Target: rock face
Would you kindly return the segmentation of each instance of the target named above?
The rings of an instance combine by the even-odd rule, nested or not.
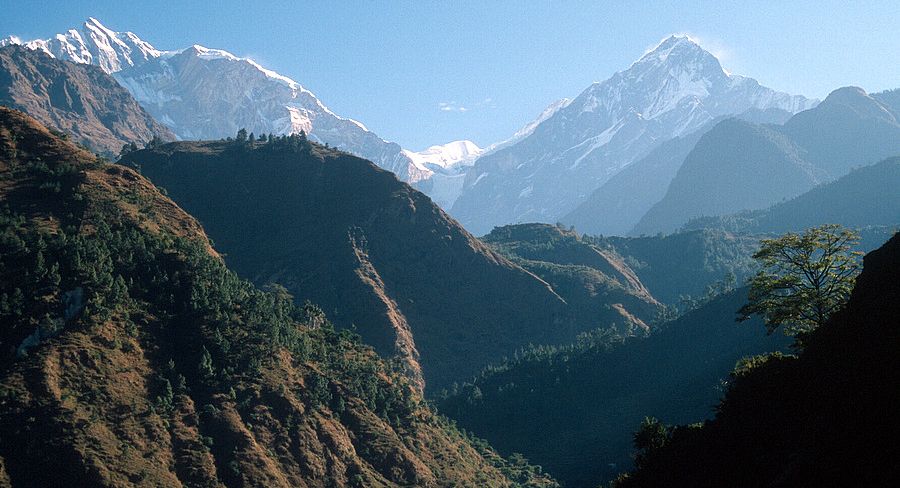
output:
[[[3,43],[20,43],[30,49],[44,51],[59,59],[98,66],[115,77],[151,115],[167,126],[181,139],[216,139],[234,136],[241,127],[258,135],[263,133],[284,134],[306,132],[312,140],[328,144],[368,159],[393,172],[406,181],[415,182],[431,176],[431,172],[417,167],[397,144],[383,140],[356,121],[336,115],[308,90],[295,81],[266,69],[249,59],[240,58],[225,51],[196,45],[176,51],[159,51],[130,32],[114,32],[91,18],[79,29],[74,29],[48,40],[22,41],[12,37]]]
[[[240,147],[222,142],[173,144],[129,155],[124,162],[140,166],[142,173],[167,189],[172,198],[199,218],[236,271],[258,283],[280,282],[300,303],[307,299],[319,304],[340,327],[355,327],[365,340],[386,356],[400,355],[414,374],[420,365],[427,387],[439,389],[478,371],[481,367],[530,343],[563,343],[576,337],[579,332],[611,325],[596,313],[588,321],[577,318],[590,315],[566,302],[549,284],[495,252],[475,238],[418,191],[365,160],[316,145],[302,144],[296,151],[279,142]],[[630,312],[649,321],[655,308],[645,303]],[[606,318],[623,321],[623,314],[606,314]]]
[[[69,134],[78,142],[99,153],[109,156],[117,155],[126,143],[142,144],[156,137],[165,140],[174,140],[175,136],[169,129],[155,120],[113,78],[97,67],[66,62],[54,59],[41,50],[32,50],[13,45],[0,48],[0,104],[25,111],[44,125]]]
[[[815,106],[815,101],[774,91],[759,85],[755,80],[726,73],[715,57],[688,38],[672,36],[625,70],[600,83],[594,84],[536,126],[531,133],[514,144],[481,157],[467,175],[462,194],[450,212],[475,233],[485,233],[495,225],[528,221],[554,222],[572,210],[618,171],[646,155],[661,142],[691,133],[718,116],[739,114],[751,109],[780,109],[793,113]]]
[[[732,120],[723,121],[703,137],[688,156],[669,186],[665,197],[655,204],[632,230],[632,234],[651,234],[676,230],[693,218],[719,216],[745,210],[762,209],[802,194],[816,184],[842,177],[855,167],[871,164],[885,158],[900,154],[900,124],[891,106],[855,87],[845,87],[834,91],[816,108],[795,114],[783,126],[754,124]]]
[[[556,483],[522,463],[509,463],[484,444],[475,445],[431,410],[405,378],[347,334],[336,333],[314,308],[296,309],[282,292],[261,292],[226,269],[196,221],[132,169],[107,163],[55,136],[22,113],[0,107],[0,324],[0,484],[13,487],[132,486],[210,487],[239,486],[295,487],[502,486],[554,487]],[[15,346],[34,336],[26,352],[17,353]]]

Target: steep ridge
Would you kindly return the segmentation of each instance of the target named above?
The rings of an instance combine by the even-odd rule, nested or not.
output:
[[[561,291],[560,284],[553,275],[569,274],[580,277],[584,275],[584,268],[589,268],[597,282],[583,281],[586,290],[603,296],[598,305],[587,309],[591,314],[614,301],[611,297],[618,295],[623,301],[641,298],[647,305],[657,301],[669,306],[681,306],[682,299],[696,299],[706,294],[710,288],[726,286],[729,279],[739,284],[757,270],[751,256],[758,246],[758,238],[750,235],[738,235],[718,229],[703,229],[663,236],[643,237],[610,237],[582,235],[562,227],[535,223],[499,227],[483,238],[485,242],[501,253],[547,280],[570,302],[570,297]],[[627,307],[642,310],[637,304]],[[645,312],[640,317],[653,317]]]
[[[900,224],[900,158],[891,158],[872,165],[856,169],[836,180],[816,187],[800,196],[765,209],[723,216],[695,219],[686,224],[685,229],[722,228],[733,232],[754,233],[781,233],[800,230],[829,223],[836,223],[847,227],[860,229],[875,226],[896,226]],[[886,240],[881,238],[876,247]]]
[[[618,171],[645,156],[661,142],[692,133],[716,117],[739,114],[751,109],[781,109],[793,113],[812,107],[816,102],[800,96],[792,96],[760,86],[755,80],[726,73],[714,56],[687,37],[671,36],[625,70],[600,83],[595,83],[535,127],[531,133],[514,144],[481,157],[467,174],[462,194],[450,211],[468,229],[477,234],[487,233],[495,225],[533,221],[554,222],[571,211]]]
[[[897,318],[900,313],[900,234],[867,256],[848,305],[807,338],[805,348],[799,356],[771,356],[756,358],[736,370],[714,418],[702,424],[669,429],[664,444],[643,454],[640,468],[615,485],[619,487],[822,486],[893,486],[900,482],[900,470],[895,460],[900,453],[894,440],[900,433],[900,423],[894,415],[887,415],[900,401],[897,386],[900,382],[900,330]]]
[[[665,324],[650,336],[626,339],[613,335],[587,335],[571,346],[560,348],[535,347],[506,362],[488,368],[472,380],[451,390],[438,403],[438,407],[462,426],[487,439],[502,452],[519,452],[544,468],[566,486],[598,486],[631,465],[632,432],[645,415],[653,415],[670,422],[685,422],[712,416],[711,406],[720,395],[720,382],[742,356],[775,350],[787,345],[784,337],[766,335],[762,323],[738,324],[734,322],[735,312],[746,300],[746,288],[714,299],[676,320]]]
[[[54,59],[42,52],[11,45],[0,49],[0,104],[24,111],[45,125],[71,135],[74,141],[83,144],[92,150],[108,156],[118,155],[126,143],[144,144],[155,137],[164,140],[174,140],[175,136],[170,130],[155,120],[111,77],[98,68]]]
[[[369,159],[407,181],[414,182],[430,176],[431,172],[419,169],[402,151],[399,145],[381,139],[360,123],[333,113],[311,92],[295,81],[265,68],[250,59],[238,57],[226,51],[196,45],[176,51],[160,51],[130,32],[113,32],[91,17],[80,29],[74,29],[48,40],[24,41],[11,37],[4,42],[21,44],[30,49],[41,50],[63,60],[97,65],[115,77],[151,115],[167,126],[181,139],[216,139],[233,135],[240,127],[256,134],[286,134],[304,132],[315,141],[328,144]]]
[[[633,270],[614,251],[594,246],[579,237],[575,232],[547,224],[519,224],[495,228],[483,241],[514,262],[548,282],[580,315],[579,321],[587,322],[594,321],[599,324],[609,323],[624,335],[647,332],[655,319],[663,313],[664,307],[650,293]]]
[[[687,156],[702,136],[722,119],[716,119],[690,134],[663,142],[642,159],[626,167],[593,192],[582,204],[561,219],[562,223],[575,226],[579,231],[590,234],[617,235],[626,235],[652,206],[663,198],[669,185]],[[740,119],[756,123],[775,123],[782,124],[790,118],[791,113],[780,109],[752,110],[739,115]]]
[[[438,388],[469,375],[492,360],[531,343],[555,344],[570,341],[580,332],[609,325],[601,320],[577,321],[578,314],[547,283],[514,264],[469,234],[422,194],[367,161],[294,138],[252,144],[232,142],[176,143],[128,155],[123,162],[140,166],[142,173],[168,190],[171,197],[199,219],[237,272],[261,284],[276,282],[284,285],[300,302],[309,299],[321,305],[340,327],[356,326],[356,330],[383,355],[393,355],[401,341],[411,348],[386,310],[400,311],[412,331],[412,339],[428,388]]]
[[[701,141],[689,157],[694,164],[682,167],[686,172],[677,174],[663,199],[650,209],[633,230],[632,234],[669,232],[680,227],[692,218],[717,216],[744,210],[762,209],[798,195],[811,187],[805,177],[797,178],[797,165],[813,167],[814,180],[824,183],[843,176],[856,167],[872,164],[880,160],[900,154],[900,125],[890,106],[880,103],[878,95],[870,96],[856,86],[834,90],[818,107],[796,114],[782,126],[739,127],[731,121],[718,132],[735,130],[731,137]],[[719,181],[718,192],[709,195],[701,194],[698,188],[706,188],[715,183],[710,176],[720,176],[716,168],[728,168],[738,175],[731,180]],[[745,132],[767,133],[765,140],[754,139],[734,129],[741,129]],[[746,154],[734,154],[736,139],[741,139]],[[770,167],[773,161],[783,161],[779,168]],[[696,170],[687,172],[693,166]]]
[[[791,140],[773,128],[752,124],[735,119],[728,119],[718,124],[701,138],[686,158],[668,187],[665,196],[646,213],[630,233],[634,235],[673,232],[692,217],[708,215],[722,215],[746,209],[762,208],[781,200],[794,197],[810,189],[827,178],[823,171],[807,162],[804,151]]]
[[[22,113],[0,107],[0,347],[0,483],[6,486],[301,486],[305,487],[396,486],[555,486],[554,482],[523,463],[508,463],[483,443],[470,441],[428,407],[411,384],[348,333],[336,333],[315,307],[294,308],[284,291],[261,292],[226,269],[197,222],[132,169],[109,164],[55,136]]]

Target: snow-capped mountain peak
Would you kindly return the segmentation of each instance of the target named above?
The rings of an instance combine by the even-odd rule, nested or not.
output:
[[[71,29],[63,34],[59,34],[47,39],[40,39],[24,42],[17,37],[11,36],[0,42],[0,46],[8,44],[20,44],[30,49],[42,51],[53,57],[78,63],[96,65],[108,73],[113,73],[129,67],[137,66],[151,59],[160,57],[163,53],[131,32],[116,32],[107,28],[95,18],[90,17],[77,29]]]
[[[715,59],[717,59],[702,48],[698,42],[686,35],[673,35],[661,41],[655,48],[647,52],[632,65],[644,63],[659,63],[666,62],[671,54],[694,53],[707,55]]]
[[[23,45],[22,39],[14,35],[10,35],[5,38],[0,39],[0,47],[11,45]]]
[[[441,145],[436,145],[419,152],[404,150],[403,153],[421,173],[428,176],[416,182],[416,187],[429,195],[435,203],[445,209],[449,209],[461,192],[466,177],[466,173],[472,166],[477,158],[486,152],[471,141],[465,140],[460,140]]]
[[[555,222],[620,170],[646,154],[661,142],[691,133],[717,117],[740,114],[752,109],[779,109],[793,113],[813,107],[817,101],[774,91],[749,78],[731,75],[725,71],[716,57],[688,36],[671,36],[664,39],[624,70],[601,82],[593,83],[572,101],[555,110],[528,129],[528,135],[479,157],[468,174],[460,195],[450,212],[472,232],[487,232],[495,225],[527,221]]]
[[[427,171],[443,171],[450,170],[459,166],[470,166],[478,156],[482,154],[484,150],[477,146],[474,142],[467,140],[460,140],[441,145],[434,145],[422,151],[414,152],[407,150],[403,150],[404,154],[410,158],[417,167]]]

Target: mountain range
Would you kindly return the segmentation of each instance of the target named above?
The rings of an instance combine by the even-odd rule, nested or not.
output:
[[[555,222],[573,210],[595,190],[621,170],[646,155],[664,141],[692,133],[718,116],[739,114],[751,109],[778,109],[793,113],[813,107],[817,101],[778,92],[762,86],[753,79],[726,73],[716,58],[688,37],[671,36],[629,67],[603,82],[594,83],[573,100],[559,107],[535,127],[531,133],[512,144],[480,157],[467,173],[462,192],[449,212],[476,235],[487,232],[495,225],[532,221]]]
[[[495,225],[525,221],[556,221],[564,217],[615,174],[666,141],[691,134],[718,117],[740,114],[749,110],[772,110],[792,113],[814,106],[816,101],[773,91],[748,78],[725,73],[717,59],[687,37],[671,36],[628,68],[604,82],[594,84],[573,100],[563,99],[550,105],[544,112],[507,140],[482,149],[467,141],[457,141],[415,152],[383,140],[357,121],[334,114],[311,92],[293,80],[225,51],[196,45],[175,51],[161,51],[131,32],[115,32],[92,17],[80,27],[46,40],[5,39],[0,44],[20,44],[62,60],[95,65],[114,76],[152,116],[167,126],[180,140],[228,138],[242,127],[255,134],[287,134],[303,131],[315,142],[325,143],[368,159],[426,193],[470,230],[480,235]]]
[[[649,234],[674,231],[693,218],[730,214],[744,210],[758,210],[797,196],[818,185],[846,175],[852,168],[871,164],[900,153],[900,127],[894,107],[879,100],[888,98],[868,94],[858,87],[846,87],[835,90],[817,107],[796,114],[783,125],[756,124],[732,119],[724,121],[702,136],[687,156],[669,185],[665,196],[646,212],[630,233],[635,234]]]
[[[0,42],[0,486],[153,486],[464,487],[657,486],[894,486],[899,476],[890,442],[900,431],[890,414],[898,384],[896,315],[900,235],[883,244],[900,222],[900,90],[869,94],[856,86],[836,89],[822,102],[780,93],[724,70],[715,57],[685,35],[668,37],[629,67],[571,99],[559,99],[507,140],[484,147],[464,139],[413,151],[383,140],[357,121],[336,115],[305,87],[246,58],[199,45],[163,52],[130,32],[115,32],[92,18],[80,27],[44,40]],[[786,353],[790,339],[765,334],[761,318],[735,324],[736,313],[748,300],[747,279],[758,272],[760,240],[833,222],[862,231],[865,266],[848,305]]]
[[[834,181],[818,186],[799,196],[764,209],[714,217],[699,218],[689,221],[683,228],[687,230],[718,228],[748,234],[781,233],[799,230],[829,223],[837,223],[848,227],[862,229],[868,227],[884,226],[890,228],[900,223],[900,201],[897,197],[897,190],[900,186],[900,158],[894,157],[875,164],[854,169],[848,174]],[[885,237],[877,240],[877,246],[884,242]]]
[[[81,64],[93,64],[113,75],[153,117],[167,126],[180,139],[215,139],[233,136],[241,127],[256,134],[287,134],[303,131],[312,139],[364,157],[393,172],[406,181],[414,182],[431,175],[431,169],[415,165],[398,144],[382,140],[359,122],[333,113],[311,92],[295,81],[265,68],[250,59],[237,57],[227,51],[195,45],[175,51],[160,51],[131,32],[117,32],[107,28],[94,18],[90,18],[81,26],[45,40],[24,41],[11,36],[0,44],[20,44],[30,49],[42,51],[56,58]]]
[[[573,211],[560,219],[562,223],[574,226],[582,232],[591,234],[616,235],[627,235],[650,208],[664,197],[668,187],[680,167],[700,138],[723,119],[720,117],[705,124],[699,129],[689,134],[671,139],[660,144],[646,156],[621,170],[600,187],[592,192],[590,196]],[[775,123],[782,124],[790,118],[791,113],[780,109],[750,110],[734,117],[743,120],[758,123]]]

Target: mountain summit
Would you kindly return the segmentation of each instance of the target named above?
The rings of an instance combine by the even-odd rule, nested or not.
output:
[[[627,68],[604,81],[592,84],[577,97],[544,120],[528,135],[514,144],[481,157],[468,174],[461,195],[450,212],[475,233],[487,232],[493,226],[511,222],[534,221],[553,222],[572,209],[619,170],[647,154],[661,142],[693,132],[716,117],[739,114],[751,109],[777,109],[792,113],[812,107],[817,101],[774,91],[750,78],[726,73],[717,58],[686,36],[670,36]]]
[[[80,28],[72,29],[48,39],[40,39],[24,42],[13,35],[0,41],[0,46],[12,44],[21,44],[30,49],[43,51],[53,57],[78,63],[96,65],[108,73],[116,72],[129,67],[137,66],[162,55],[160,51],[131,32],[116,32],[107,28],[95,18],[89,17]]]

